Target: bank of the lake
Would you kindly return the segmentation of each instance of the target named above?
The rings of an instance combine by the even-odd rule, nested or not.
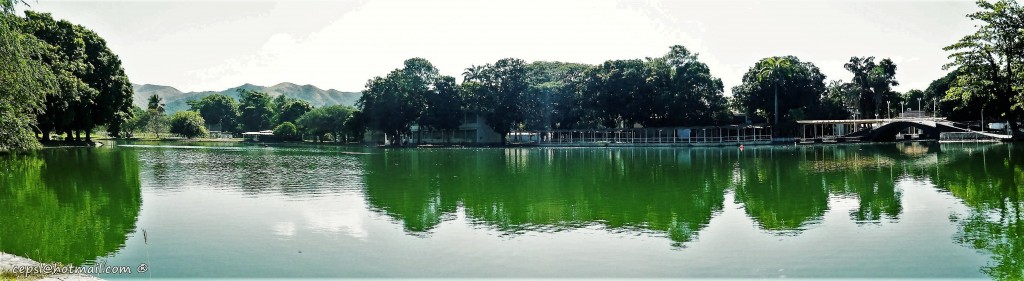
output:
[[[28,280],[51,281],[100,281],[101,279],[90,275],[82,274],[51,274],[35,273],[23,274],[15,272],[17,267],[23,269],[27,268],[40,269],[44,268],[42,263],[26,258],[6,253],[0,252],[0,279],[5,280]]]

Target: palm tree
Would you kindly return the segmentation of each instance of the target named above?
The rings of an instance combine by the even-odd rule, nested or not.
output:
[[[779,116],[778,103],[778,86],[783,71],[791,66],[791,62],[788,58],[780,57],[770,57],[762,61],[761,66],[757,75],[758,80],[762,82],[769,79],[772,81],[774,88],[774,124],[777,125]]]
[[[467,69],[463,72],[464,80],[465,81],[469,81],[478,80],[482,78],[483,72],[485,68],[485,66],[471,65],[470,67],[466,68]]]
[[[158,112],[162,114],[165,113],[165,105],[162,100],[158,95],[154,94],[149,98],[148,103],[148,109],[157,111]]]

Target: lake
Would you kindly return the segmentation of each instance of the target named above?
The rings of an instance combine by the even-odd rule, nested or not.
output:
[[[143,275],[100,275],[104,278],[254,277],[758,277],[1024,278],[1024,216],[1021,212],[1024,187],[1024,145],[984,143],[901,143],[822,146],[776,146],[705,148],[506,148],[392,149],[305,145],[263,147],[235,143],[209,144],[124,142],[102,148],[55,148],[0,157],[0,251],[47,262],[149,266]]]

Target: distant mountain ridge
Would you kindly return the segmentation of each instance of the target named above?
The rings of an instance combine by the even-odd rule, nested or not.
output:
[[[335,105],[343,105],[354,106],[362,94],[358,92],[344,92],[332,89],[324,90],[312,85],[298,85],[293,83],[286,82],[268,87],[256,85],[247,83],[243,85],[219,91],[183,92],[173,87],[160,85],[144,84],[133,84],[134,92],[134,104],[146,109],[149,97],[155,94],[162,98],[168,114],[189,109],[187,101],[200,99],[213,94],[220,94],[239,99],[238,89],[254,90],[267,93],[273,97],[282,95],[306,101],[316,107]]]

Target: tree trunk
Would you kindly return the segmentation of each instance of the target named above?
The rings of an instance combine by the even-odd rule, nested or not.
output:
[[[42,140],[43,142],[47,142],[50,141],[50,131],[48,130],[44,130],[42,133]]]
[[[1018,132],[1019,128],[1017,121],[1019,120],[1018,115],[1019,114],[1009,114],[1007,120],[1008,125],[1010,129],[1010,134],[1012,137],[1012,139],[1017,140],[1022,139],[1023,135]]]
[[[73,134],[71,130],[70,129],[66,129],[64,133],[65,133],[65,141],[69,142],[72,141],[73,141]]]
[[[91,130],[86,130],[86,136],[85,141],[87,142],[91,142]]]
[[[507,146],[507,132],[502,134],[501,135],[501,145],[503,146]]]

